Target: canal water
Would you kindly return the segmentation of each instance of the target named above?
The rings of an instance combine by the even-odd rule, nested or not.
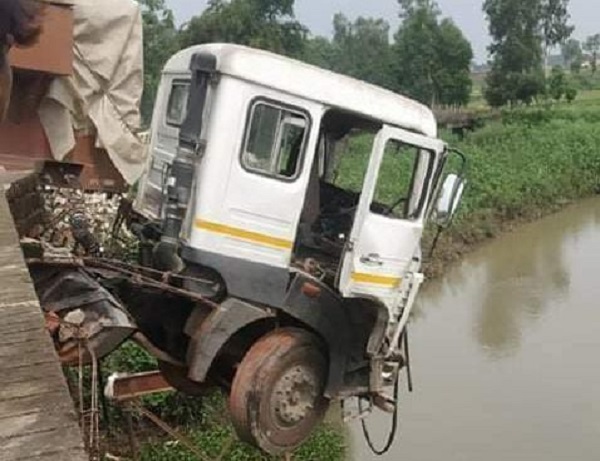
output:
[[[592,199],[572,206],[564,211],[505,235],[467,257],[462,264],[449,270],[445,277],[426,286],[421,296],[410,334],[415,393],[409,395],[404,388],[401,395],[399,435],[389,455],[379,458],[369,453],[358,424],[351,424],[351,460],[452,461],[531,461],[600,460],[600,199]],[[376,443],[382,443],[390,425],[389,415],[377,414],[367,421]]]

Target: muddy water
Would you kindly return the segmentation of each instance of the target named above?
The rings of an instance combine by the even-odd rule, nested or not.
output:
[[[399,437],[390,454],[378,459],[368,451],[357,424],[352,425],[352,460],[454,461],[529,461],[600,460],[600,200],[592,199],[504,236],[471,255],[459,266],[449,271],[445,278],[426,287],[420,299],[416,318],[411,327],[411,349],[415,390],[413,394],[402,393]],[[389,425],[388,416],[379,415],[369,420],[375,440],[382,441]]]

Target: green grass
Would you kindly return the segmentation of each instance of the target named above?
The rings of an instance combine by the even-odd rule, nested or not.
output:
[[[471,186],[463,205],[463,213],[467,214],[482,210],[493,210],[508,218],[527,212],[529,208],[545,207],[549,204],[590,194],[597,189],[600,178],[600,133],[596,128],[600,118],[600,110],[592,113],[587,113],[580,119],[568,116],[537,121],[536,114],[531,114],[531,118],[517,117],[508,124],[494,124],[477,133],[458,146],[468,153],[471,165],[469,178]],[[559,116],[558,112],[550,117]]]
[[[566,70],[568,78],[578,91],[576,101],[571,105],[575,106],[600,104],[600,69],[594,76],[589,69],[585,69],[576,74]],[[490,110],[484,97],[485,83],[485,74],[472,74],[471,77],[473,82],[473,86],[471,95],[471,99],[468,105],[467,109],[472,110]],[[560,104],[567,104],[566,101]],[[546,103],[541,102],[542,105]]]
[[[533,219],[558,209],[572,201],[598,193],[600,186],[600,104],[580,103],[571,105],[563,104],[548,108],[537,108],[508,111],[502,114],[502,121],[490,122],[488,126],[460,141],[448,136],[448,140],[466,153],[470,163],[468,179],[469,183],[458,217],[441,248],[439,260],[456,260],[456,252],[461,253],[468,246],[495,235],[509,223]],[[446,252],[444,245],[451,249]]]
[[[283,459],[268,456],[240,442],[227,422],[219,422],[187,430],[186,435],[194,444],[197,450],[207,459],[218,459],[232,461],[273,461]],[[332,461],[345,459],[345,446],[343,437],[338,429],[324,424],[307,442],[292,454],[292,459],[298,461]],[[141,453],[141,461],[195,461],[199,458],[182,444],[170,440],[144,444]]]
[[[216,390],[201,399],[188,397],[174,391],[143,398],[143,405],[192,441],[197,451],[208,459],[216,459],[236,461],[268,461],[282,459],[267,456],[251,446],[239,441],[227,416],[227,404],[224,396],[220,391]],[[140,451],[141,461],[194,461],[198,459],[184,444],[155,429],[148,423],[140,422],[138,438],[141,443]],[[345,441],[342,432],[335,424],[325,422],[313,435],[309,440],[294,453],[292,459],[296,461],[340,461],[345,459],[346,451]],[[128,342],[112,354],[103,362],[103,370],[106,375],[115,372],[138,372],[155,370],[157,366],[155,359],[135,344]],[[125,429],[125,422],[119,409],[112,407],[110,412],[113,432],[123,436]],[[126,455],[128,450],[118,450]]]

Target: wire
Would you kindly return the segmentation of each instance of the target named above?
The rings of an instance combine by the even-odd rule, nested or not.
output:
[[[381,449],[376,448],[366,425],[365,419],[361,419],[361,423],[363,434],[368,445],[371,450],[375,455],[380,456],[386,454],[390,450],[394,443],[398,430],[398,407],[399,385],[400,380],[398,378],[395,385],[394,394],[395,407],[393,414],[393,420],[391,426],[390,432],[388,435],[385,446]],[[363,412],[362,400],[359,398],[359,412]]]
[[[409,394],[413,392],[413,384],[411,364],[410,357],[409,345],[408,332],[408,328],[405,328],[403,335],[403,339],[405,355],[406,362],[407,376],[407,382]]]
[[[393,415],[393,419],[389,433],[384,447],[381,449],[376,448],[366,425],[365,419],[361,420],[362,431],[368,446],[373,453],[378,456],[381,456],[389,452],[394,444],[398,431],[398,425],[399,407],[398,405],[400,382],[399,376],[396,380],[393,397],[395,404]],[[408,327],[406,327],[400,340],[403,344],[405,355],[407,372],[408,388],[409,392],[413,392],[413,384],[410,363],[408,332]],[[363,414],[363,401],[359,398],[358,404],[360,413]]]
[[[440,238],[444,230],[444,228],[443,227],[438,225],[437,227],[436,234],[432,243],[432,244],[429,255],[429,259],[433,258],[436,249]]]

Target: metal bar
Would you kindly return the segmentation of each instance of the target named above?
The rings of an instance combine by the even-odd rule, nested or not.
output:
[[[122,402],[157,393],[172,391],[173,389],[167,382],[159,371],[145,373],[129,374],[124,375],[114,374],[109,377],[105,390],[105,394],[108,398],[117,402]]]
[[[52,266],[61,267],[84,268],[88,267],[113,271],[128,277],[130,282],[134,285],[144,287],[155,288],[179,295],[201,303],[207,307],[214,309],[218,308],[217,304],[198,294],[193,292],[175,287],[167,283],[162,282],[141,274],[135,271],[136,267],[132,266],[128,270],[120,266],[128,266],[124,264],[115,264],[112,262],[106,262],[100,259],[94,259],[58,258],[54,259],[50,258],[31,258],[26,260],[27,265],[38,266]],[[162,274],[162,278],[168,280],[174,274],[163,273],[155,270],[156,274]],[[207,282],[201,279],[181,277],[181,281],[187,279],[193,281]]]
[[[413,384],[411,364],[410,357],[409,340],[408,335],[408,325],[404,330],[403,337],[403,341],[406,361],[407,377],[408,390],[411,394],[413,391]]]
[[[138,412],[143,416],[147,418],[165,432],[180,442],[200,460],[205,461],[211,461],[200,452],[199,452],[194,443],[187,437],[172,428],[151,412],[143,407],[137,402],[133,404]]]
[[[133,415],[134,407],[130,402],[126,407],[124,412],[127,424],[129,443],[133,461],[139,461],[139,453],[133,423]]]
[[[417,273],[412,273],[411,287],[408,298],[392,339],[389,349],[385,358],[389,358],[398,350],[400,343],[399,344],[400,336],[404,330],[408,322],[419,290],[424,280],[423,274]]]
[[[100,401],[102,408],[102,413],[105,427],[106,427],[107,434],[109,437],[112,435],[110,419],[110,415],[108,409],[108,404],[106,396],[104,390],[106,383],[104,378],[103,367],[103,361],[99,360],[98,366],[99,394]]]

